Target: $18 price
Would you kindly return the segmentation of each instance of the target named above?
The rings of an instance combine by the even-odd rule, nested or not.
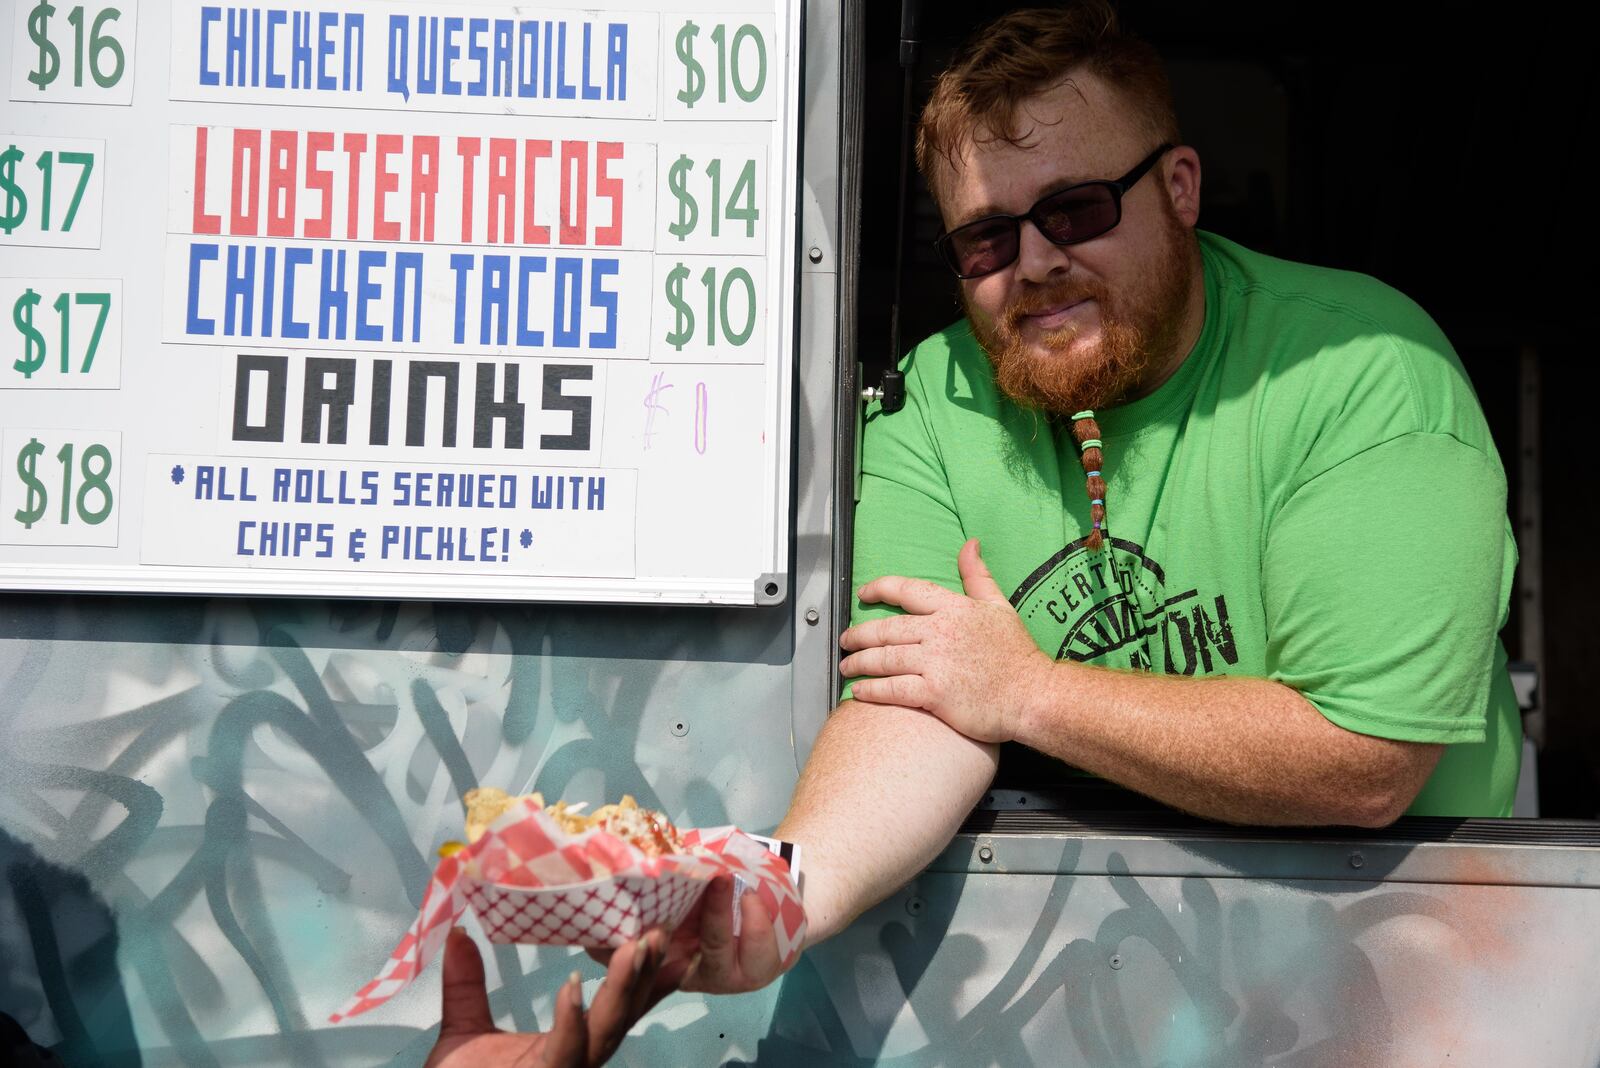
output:
[[[41,442],[36,436],[28,439],[16,453],[15,469],[18,480],[13,498],[19,505],[11,517],[27,531],[45,521],[65,527],[78,523],[93,527],[102,524],[111,516],[114,506],[112,449],[100,442],[64,442],[50,454],[51,443]]]

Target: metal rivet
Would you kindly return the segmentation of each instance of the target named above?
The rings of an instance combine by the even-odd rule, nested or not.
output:
[[[1350,853],[1349,863],[1352,868],[1359,869],[1363,867],[1365,862],[1363,855],[1358,851]]]
[[[813,264],[820,263],[823,257],[823,253],[820,247],[812,246],[808,252],[808,257]]]
[[[1115,970],[1121,970],[1123,963],[1123,959],[1120,954],[1114,954],[1109,961],[1110,967]]]
[[[992,862],[994,855],[993,850],[987,846],[982,846],[978,852],[978,856],[981,862],[986,863]]]
[[[920,897],[912,896],[906,900],[905,908],[908,914],[914,917],[919,915],[923,911],[925,906],[923,901]]]
[[[689,725],[684,721],[677,721],[672,724],[671,728],[671,732],[674,736],[681,737],[685,736],[689,731]]]
[[[804,618],[808,625],[815,626],[820,622],[820,615],[817,610],[813,608],[806,611]]]

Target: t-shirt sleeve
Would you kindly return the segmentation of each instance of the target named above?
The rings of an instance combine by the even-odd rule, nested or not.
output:
[[[1445,433],[1408,433],[1372,446],[1325,470],[1298,488],[1274,516],[1267,530],[1262,586],[1267,632],[1268,676],[1298,690],[1333,723],[1359,733],[1415,742],[1456,743],[1484,740],[1496,639],[1510,591],[1506,581],[1514,554],[1506,534],[1504,478],[1497,460]]]
[[[853,593],[870,580],[888,574],[926,579],[958,592],[963,589],[956,560],[966,535],[956,514],[940,454],[925,421],[925,409],[910,374],[906,406],[898,412],[887,415],[874,408],[863,434],[861,500],[856,504],[853,547],[851,624],[900,613],[900,609],[879,604],[864,605]],[[853,678],[842,685],[841,700],[851,697]]]

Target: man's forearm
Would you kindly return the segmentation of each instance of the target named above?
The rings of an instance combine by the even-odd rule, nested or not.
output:
[[[1383,825],[1400,815],[1429,775],[1442,747],[1384,739],[1347,731],[1330,722],[1298,692],[1270,680],[1240,677],[1185,678],[1092,667],[1066,662],[1054,664],[1037,700],[1017,718],[1015,740],[1174,806],[1205,817],[1239,823],[1290,825],[1338,824]]]
[[[810,944],[837,933],[860,913],[909,880],[938,854],[993,780],[998,748],[968,739],[927,713],[899,707],[846,701],[829,718],[815,743],[777,837],[802,845]]]

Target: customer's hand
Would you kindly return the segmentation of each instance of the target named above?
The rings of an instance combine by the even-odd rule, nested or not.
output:
[[[448,934],[443,956],[443,989],[440,1034],[424,1068],[592,1068],[605,1063],[637,1020],[668,991],[657,980],[664,958],[665,936],[657,930],[611,953],[607,974],[586,1013],[578,973],[574,973],[556,997],[554,1026],[549,1032],[528,1034],[501,1031],[495,1026],[488,1002],[483,963],[474,941],[459,927]]]

